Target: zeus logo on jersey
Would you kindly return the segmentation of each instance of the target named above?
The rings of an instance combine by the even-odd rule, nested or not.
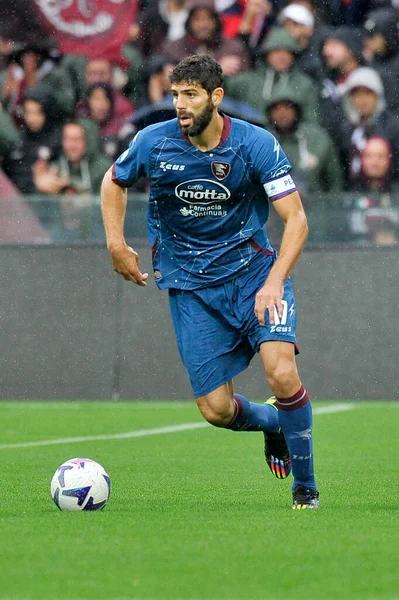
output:
[[[182,171],[185,169],[185,165],[174,164],[170,163],[166,163],[165,161],[161,161],[160,165],[159,166],[163,171],[170,170],[175,170],[173,171],[179,170],[177,171]]]
[[[230,198],[231,194],[228,188],[217,182],[211,180],[201,179],[197,179],[184,182],[176,186],[175,191],[176,196],[185,203],[192,204],[208,204],[216,202],[214,201],[222,202],[227,200]]]

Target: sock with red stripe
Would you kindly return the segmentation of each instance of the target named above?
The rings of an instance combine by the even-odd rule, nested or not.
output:
[[[314,474],[312,432],[312,410],[308,395],[304,387],[302,385],[300,389],[294,396],[287,398],[277,398],[276,404],[279,410],[279,421],[289,450],[292,466],[292,471],[294,478],[293,489],[298,485],[302,485],[312,489],[317,489]]]
[[[276,432],[280,430],[279,419],[279,414],[275,407],[269,404],[259,404],[254,402],[250,402],[243,396],[239,394],[234,394],[234,416],[226,428],[236,431],[257,431]]]

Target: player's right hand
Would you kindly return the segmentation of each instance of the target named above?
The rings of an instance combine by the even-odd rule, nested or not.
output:
[[[146,280],[148,277],[148,273],[141,273],[139,268],[140,262],[139,255],[133,248],[126,246],[119,250],[110,251],[112,259],[112,265],[115,272],[121,275],[126,280],[141,286],[146,286]]]

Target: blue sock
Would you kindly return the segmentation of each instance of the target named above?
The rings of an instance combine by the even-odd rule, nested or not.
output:
[[[301,386],[300,390],[293,396],[289,398],[277,398],[277,404],[279,411],[279,422],[285,437],[290,454],[294,479],[293,488],[298,485],[303,485],[312,489],[317,489],[314,475],[313,456],[312,429],[312,411],[310,402],[305,388]]]
[[[234,394],[234,416],[226,428],[236,431],[257,431],[276,432],[280,429],[279,420],[279,414],[275,407],[269,404],[261,404],[250,402],[243,396],[238,394]]]

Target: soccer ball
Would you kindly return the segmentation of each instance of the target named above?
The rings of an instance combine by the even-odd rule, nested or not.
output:
[[[86,511],[103,509],[107,503],[110,495],[111,487],[110,478],[104,469],[99,463],[87,458],[74,458],[65,462],[57,468],[51,482],[51,494],[54,501],[60,510],[65,511]]]

